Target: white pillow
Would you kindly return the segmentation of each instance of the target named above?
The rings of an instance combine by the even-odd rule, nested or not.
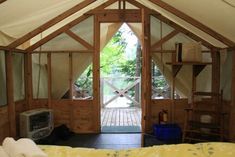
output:
[[[0,157],[9,157],[7,153],[6,153],[2,147],[0,147]]]

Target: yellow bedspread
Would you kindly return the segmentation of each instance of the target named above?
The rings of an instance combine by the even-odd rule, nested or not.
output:
[[[219,143],[215,142],[213,143],[209,143],[189,144],[167,145],[149,147],[141,148],[137,148],[122,150],[114,150],[100,149],[78,148],[74,148],[63,146],[40,146],[40,148],[48,154],[48,157],[235,157],[235,144],[231,143]]]

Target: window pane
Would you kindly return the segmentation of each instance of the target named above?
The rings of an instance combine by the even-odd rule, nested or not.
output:
[[[92,54],[78,53],[73,53],[73,78],[74,82],[73,89],[73,99],[80,99],[84,100],[88,99],[92,99],[93,93],[93,77],[92,72],[93,74],[92,67]]]
[[[13,53],[13,76],[14,92],[14,101],[23,100],[25,97],[25,86],[24,69],[24,54],[20,53]]]
[[[34,99],[43,98],[48,98],[48,81],[47,64],[47,55],[46,53],[43,53],[39,54],[32,54],[32,72],[33,90],[33,97]]]
[[[52,53],[51,58],[51,70],[52,76],[51,80],[52,86],[52,98],[55,99],[68,99],[69,97],[69,54],[67,53]]]
[[[7,93],[6,86],[6,72],[5,57],[5,52],[0,50],[0,106],[8,104],[7,103],[7,96],[6,91]]]
[[[171,88],[170,86],[163,75],[162,74],[160,70],[153,60],[152,61],[152,70],[151,68],[152,74],[152,99],[167,99],[171,97]]]

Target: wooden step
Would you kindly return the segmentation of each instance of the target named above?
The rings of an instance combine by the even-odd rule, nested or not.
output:
[[[207,139],[197,138],[189,137],[185,137],[185,140],[191,140],[201,142],[207,142],[212,141],[211,139]],[[212,140],[214,141],[218,141],[220,140]]]
[[[202,92],[196,91],[198,92],[193,92],[194,95],[203,96],[221,96],[221,94],[220,93],[212,92]]]
[[[193,127],[200,128],[216,129],[220,129],[221,128],[218,124],[210,123],[203,123],[196,121],[189,121],[188,124],[189,125]]]
[[[208,132],[209,133],[202,131],[191,129],[188,130],[185,130],[185,132],[192,133],[201,134],[208,135],[217,136],[221,136],[221,134],[220,133]]]

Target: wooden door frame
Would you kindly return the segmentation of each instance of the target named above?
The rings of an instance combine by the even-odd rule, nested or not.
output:
[[[149,125],[151,116],[147,113],[150,113],[150,106],[151,94],[150,96],[151,91],[150,90],[151,84],[149,84],[149,81],[151,81],[150,72],[150,59],[151,61],[150,54],[150,14],[147,9],[142,9],[141,12],[141,21],[135,21],[135,23],[139,23],[142,24],[142,35],[144,32],[142,43],[142,57],[141,82],[141,107],[142,113],[141,122],[142,132],[148,132],[150,129],[148,123]],[[100,121],[101,117],[100,112],[101,108],[100,97],[100,25],[101,23],[105,23],[103,17],[102,17],[100,21],[99,14],[95,14],[94,17],[94,48],[95,48],[93,56],[93,97],[94,95],[93,103],[94,113],[95,111],[94,122],[95,122],[94,129],[95,132],[100,133],[101,131],[101,125]],[[115,20],[110,22],[116,23],[119,22],[134,22],[132,21],[124,20],[120,18],[120,20],[115,19]],[[143,79],[147,81],[142,81]]]

